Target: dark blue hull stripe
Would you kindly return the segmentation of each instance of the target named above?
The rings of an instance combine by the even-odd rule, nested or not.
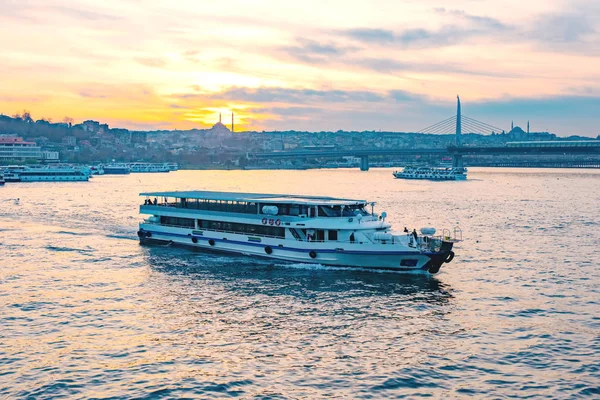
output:
[[[199,240],[207,241],[212,239],[216,242],[224,242],[254,247],[259,247],[263,248],[267,246],[270,246],[276,249],[305,253],[309,253],[312,251],[323,253],[341,253],[359,255],[394,255],[417,256],[430,256],[438,254],[436,253],[428,252],[420,253],[416,252],[398,251],[383,252],[373,251],[364,251],[342,250],[343,251],[332,249],[302,249],[283,246],[262,244],[249,242],[244,242],[227,239],[211,238],[195,235],[189,235],[165,232],[151,231],[143,229],[144,232],[148,232],[159,235],[181,237],[191,239],[193,236]]]

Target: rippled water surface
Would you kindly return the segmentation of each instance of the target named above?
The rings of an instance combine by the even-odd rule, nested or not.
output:
[[[304,398],[489,397],[600,398],[600,171],[472,169],[467,182],[429,182],[393,180],[390,170],[254,171],[182,171],[166,174],[94,177],[89,183],[46,183],[8,184],[0,189],[0,398]],[[141,247],[136,240],[140,191],[187,189],[249,191],[347,196],[377,201],[379,211],[386,211],[396,228],[431,226],[452,228],[459,221],[466,239],[456,248],[457,257],[436,276],[357,271],[201,253],[170,247]]]

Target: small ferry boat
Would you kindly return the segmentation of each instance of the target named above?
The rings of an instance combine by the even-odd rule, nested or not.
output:
[[[91,175],[104,175],[104,173],[105,173],[102,165],[93,165],[89,167],[90,169]]]
[[[324,197],[269,194],[198,191],[178,192],[141,192],[145,199],[144,204],[140,206],[140,213],[149,215],[139,226],[138,236],[141,243],[168,243],[215,251],[228,252],[298,262],[337,266],[437,273],[443,264],[452,261],[454,254],[452,250],[456,237],[451,238],[449,233],[436,237],[434,228],[423,228],[420,235],[415,231],[393,232],[384,212],[378,215],[374,213],[374,203],[358,200]]]
[[[25,167],[13,166],[4,170],[4,178],[6,182],[28,182],[69,181],[89,181],[89,175],[82,168],[52,166],[34,167],[23,166]]]
[[[146,163],[138,162],[136,163],[132,163],[128,164],[131,173],[166,173],[171,171],[169,164],[165,163]]]
[[[462,167],[442,168],[407,166],[401,171],[392,172],[395,178],[404,179],[416,179],[440,181],[459,180],[466,180],[467,173],[467,169]]]
[[[116,174],[121,175],[126,174],[130,174],[131,171],[129,166],[127,164],[123,163],[111,163],[113,164],[108,164],[102,165],[102,168],[104,172],[104,174]]]

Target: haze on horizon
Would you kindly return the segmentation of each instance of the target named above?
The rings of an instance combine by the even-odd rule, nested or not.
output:
[[[0,84],[0,112],[9,115],[28,108],[36,118],[47,117],[59,122],[65,115],[77,120],[94,119],[130,129],[185,129],[212,126],[222,111],[226,124],[232,111],[236,113],[236,127],[241,130],[358,130],[415,131],[453,115],[456,95],[460,93],[465,115],[508,129],[512,120],[523,128],[530,119],[533,132],[547,130],[562,136],[573,134],[595,137],[600,133],[600,4],[597,0],[523,1],[512,0],[454,1],[451,8],[440,1],[379,1],[371,2],[312,0],[291,3],[272,0],[215,2],[139,0],[34,0],[28,1],[0,0]]]

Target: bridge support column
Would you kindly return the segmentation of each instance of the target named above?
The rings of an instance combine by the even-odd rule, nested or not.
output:
[[[368,171],[369,169],[369,164],[368,155],[364,155],[366,156],[361,156],[360,169],[362,171]]]
[[[454,154],[452,157],[452,166],[455,168],[463,168],[464,164],[463,163],[463,156],[459,154]]]

